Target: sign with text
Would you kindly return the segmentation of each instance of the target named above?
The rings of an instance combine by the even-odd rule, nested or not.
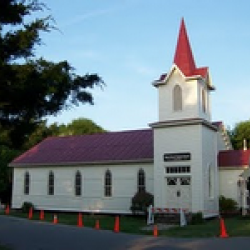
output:
[[[191,155],[192,154],[188,153],[184,152],[186,153],[168,153],[164,154],[164,156],[163,157],[165,162],[176,161],[186,161],[191,160]]]

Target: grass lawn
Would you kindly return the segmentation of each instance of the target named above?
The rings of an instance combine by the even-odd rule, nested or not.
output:
[[[217,237],[220,233],[220,223],[218,218],[214,219],[208,220],[202,224],[198,225],[189,225],[185,227],[181,227],[177,226],[166,230],[159,231],[159,236],[178,237]],[[246,217],[236,216],[236,217],[224,219],[225,224],[227,232],[230,237],[235,236],[250,236],[250,217]],[[145,231],[141,228],[146,226],[146,217],[120,216],[120,231],[133,234],[144,234],[151,235],[153,234],[152,230]],[[97,220],[99,219],[100,229],[109,230],[113,230],[114,226],[115,216],[92,214],[94,215],[87,215],[83,214],[83,222],[84,226],[94,228]],[[77,213],[57,213],[58,223],[66,224],[71,225],[77,225],[78,215]],[[54,213],[49,212],[45,212],[45,221],[53,223]],[[16,216],[26,218],[28,217],[26,213],[17,212],[11,211],[11,216]],[[32,220],[39,220],[39,212],[34,211]]]

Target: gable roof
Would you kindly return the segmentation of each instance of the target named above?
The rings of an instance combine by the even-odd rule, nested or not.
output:
[[[84,164],[97,164],[127,162],[153,162],[153,129],[143,129],[141,130],[136,130],[116,132],[110,132],[98,134],[76,136],[56,137],[49,137],[43,141],[13,160],[9,165],[10,167],[27,166],[65,165]],[[220,151],[218,155],[218,165],[220,168],[227,167],[241,167],[249,165],[250,155],[250,149],[248,150],[230,150]],[[221,122],[214,122],[213,125],[218,126],[222,124]]]
[[[153,133],[151,129],[143,129],[145,130],[140,130],[116,132],[112,132],[97,134],[76,136],[56,137],[49,137],[12,161],[9,165],[13,167],[20,166],[43,165],[56,165],[102,163],[118,162],[147,161],[153,159]]]
[[[223,151],[220,151],[218,155],[218,165],[220,168],[225,167],[238,167],[249,166],[250,162],[250,150],[227,150]]]

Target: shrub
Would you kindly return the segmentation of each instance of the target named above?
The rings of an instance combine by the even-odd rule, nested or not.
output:
[[[202,212],[196,212],[198,213],[193,213],[191,217],[191,224],[195,225],[202,224],[204,221]]]
[[[132,199],[131,204],[132,202],[131,208],[130,208],[133,214],[145,214],[147,213],[147,209],[149,205],[153,205],[154,199],[152,194],[145,191],[140,191],[142,192],[137,192]]]
[[[29,202],[24,202],[22,206],[22,208],[21,208],[23,213],[28,213],[30,209],[30,208],[34,209],[34,207],[33,203]]]
[[[230,198],[227,198],[223,196],[220,196],[219,199],[219,205],[220,213],[225,214],[232,214],[236,212],[237,210],[237,202],[234,200]]]

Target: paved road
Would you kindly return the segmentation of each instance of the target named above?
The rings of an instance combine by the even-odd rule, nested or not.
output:
[[[79,228],[75,226],[60,225],[60,224],[55,225],[49,223],[29,220],[0,215],[0,243],[10,246],[14,250],[97,250],[145,250],[162,249],[173,250],[196,250],[200,249],[205,250],[233,250],[238,249],[242,250],[249,249],[250,238],[234,238],[222,239],[218,238],[202,239],[178,239],[159,237],[132,235],[121,233],[115,233],[111,231],[106,231],[102,230],[98,231],[90,228]]]

